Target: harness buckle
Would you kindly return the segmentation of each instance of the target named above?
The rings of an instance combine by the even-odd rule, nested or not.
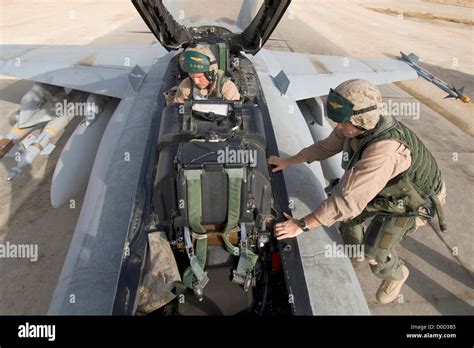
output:
[[[197,281],[193,283],[193,289],[194,293],[198,300],[198,301],[202,301],[203,299],[203,290],[209,281],[209,279],[206,272],[205,274],[204,272],[204,277],[200,280]]]
[[[248,292],[252,284],[253,278],[252,273],[248,271],[245,277],[244,284],[244,291]]]
[[[243,285],[245,283],[246,275],[244,275],[237,273],[237,270],[233,270],[233,274],[232,281],[238,284]]]

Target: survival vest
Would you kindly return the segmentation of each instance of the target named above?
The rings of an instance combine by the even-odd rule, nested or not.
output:
[[[405,216],[420,216],[429,219],[437,212],[440,227],[441,231],[446,232],[446,226],[442,209],[438,197],[441,191],[443,183],[441,172],[433,156],[413,131],[390,116],[381,116],[380,120],[372,132],[361,140],[356,150],[352,150],[350,137],[345,140],[344,151],[348,153],[348,161],[343,161],[342,167],[346,170],[350,170],[361,157],[363,152],[369,145],[382,140],[394,140],[404,145],[410,150],[412,160],[411,165],[407,170],[391,180],[364,209],[360,216],[374,215],[374,212],[378,215]],[[421,208],[427,209],[430,213],[426,214]]]

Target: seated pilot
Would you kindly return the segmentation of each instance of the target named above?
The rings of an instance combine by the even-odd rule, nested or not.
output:
[[[224,72],[219,69],[215,57],[207,45],[198,45],[189,48],[181,55],[180,60],[183,70],[188,73],[189,77],[183,80],[178,87],[174,99],[174,103],[182,103],[187,99],[192,98],[195,100],[202,100],[211,97],[222,98],[228,100],[240,100],[240,94],[235,84],[228,77],[224,76]]]

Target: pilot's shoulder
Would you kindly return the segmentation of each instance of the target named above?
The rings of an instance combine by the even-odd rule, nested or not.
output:
[[[229,79],[227,79],[222,85],[222,93],[225,97],[225,95],[230,93],[231,94],[239,93],[238,89],[234,82],[233,82]]]
[[[234,82],[229,78],[228,78],[224,81],[223,86],[224,87],[233,87],[237,88]]]

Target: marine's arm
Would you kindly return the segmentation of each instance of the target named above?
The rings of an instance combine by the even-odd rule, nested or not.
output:
[[[368,146],[364,152],[361,159],[348,171],[343,176],[336,192],[325,201],[313,212],[304,217],[305,225],[310,229],[316,228],[322,225],[329,226],[338,221],[342,221],[358,216],[366,206],[386,185],[388,181],[408,169],[411,164],[411,153],[404,145],[392,140],[386,140]],[[294,237],[302,233],[297,220],[286,215],[288,220],[277,224],[275,228],[277,239],[282,239]]]
[[[392,140],[385,140],[369,145],[363,153],[361,158],[350,170],[346,171],[337,188],[336,192],[332,195],[311,214],[307,218],[320,224],[330,226],[336,222],[353,218],[359,215],[373,198],[386,186],[388,181],[405,171],[411,166],[411,155],[408,148],[396,141]]]
[[[277,166],[272,170],[275,172],[287,168],[288,166],[304,162],[310,163],[318,160],[318,161],[326,159],[342,151],[345,138],[338,129],[334,129],[328,137],[314,144],[303,149],[296,155],[286,158],[281,158],[277,156],[270,156],[267,163]]]

